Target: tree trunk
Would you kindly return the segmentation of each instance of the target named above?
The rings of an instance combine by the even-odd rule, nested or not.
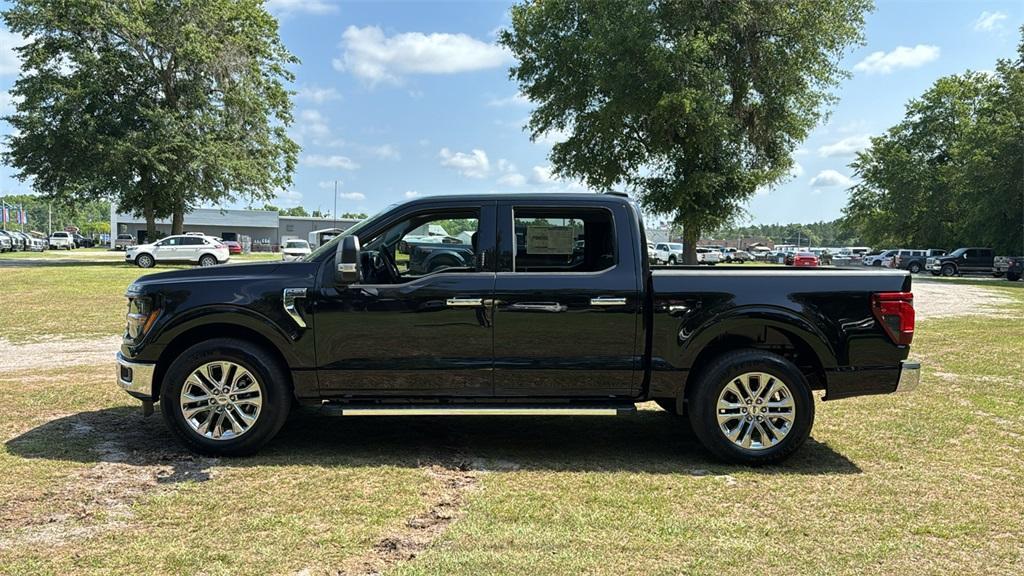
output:
[[[143,212],[146,222],[146,238],[147,242],[155,241],[157,233],[156,228],[154,204],[151,194],[146,193],[143,205]]]
[[[688,218],[684,217],[682,220],[683,227],[684,259],[684,263],[688,265],[698,265],[696,248],[700,238],[701,232],[700,225],[697,223],[695,218]]]
[[[183,199],[180,193],[175,193],[172,220],[172,227],[171,234],[178,235],[183,234],[183,223],[185,208]]]

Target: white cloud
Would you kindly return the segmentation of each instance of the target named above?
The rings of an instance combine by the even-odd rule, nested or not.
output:
[[[419,196],[420,194],[418,191],[414,190],[409,190],[404,193],[404,195],[407,199],[411,199]]]
[[[517,172],[504,174],[497,180],[498,184],[513,187],[523,187],[526,183],[526,178],[521,174]]]
[[[554,177],[550,166],[533,166],[531,173],[531,180],[537,184],[549,184],[557,181],[557,178]]]
[[[338,6],[329,1],[321,0],[266,0],[266,6],[267,10],[276,14],[282,14],[303,13],[319,15],[334,13],[338,12]]]
[[[273,203],[284,208],[292,208],[301,204],[303,197],[302,193],[294,190],[280,190],[276,195]]]
[[[788,174],[792,177],[797,178],[803,175],[805,171],[803,166],[798,162],[794,162]]]
[[[919,44],[913,47],[899,46],[890,52],[876,51],[854,66],[855,71],[871,74],[889,74],[899,69],[906,68],[917,68],[927,63],[938,59],[940,55],[940,48],[933,45]]]
[[[336,183],[338,187],[343,186],[343,182],[339,180],[338,182],[331,180],[333,181],[320,181],[317,186],[322,189],[329,190],[334,190]]]
[[[975,21],[972,28],[976,31],[994,31],[1002,28],[1002,21],[1007,19],[1008,15],[1006,13],[999,11],[993,12],[983,11]]]
[[[442,148],[439,153],[441,160],[441,165],[458,170],[463,176],[471,178],[483,178],[487,176],[490,171],[490,164],[486,153],[482,150],[478,149],[474,149],[469,153],[457,152],[453,153],[447,148]]]
[[[398,160],[401,156],[397,147],[389,144],[382,145],[361,147],[367,153],[378,158]]]
[[[568,130],[560,130],[556,129],[540,135],[535,141],[538,144],[549,145],[549,146],[566,141],[571,136],[571,132]]]
[[[321,104],[325,102],[341,99],[341,95],[336,89],[328,87],[321,87],[313,85],[314,86],[304,86],[298,89],[296,95],[296,100],[316,103]]]
[[[815,188],[838,187],[850,187],[853,183],[852,179],[832,169],[821,170],[815,177],[810,180],[810,185]]]
[[[20,98],[16,98],[6,91],[2,91],[0,94],[0,116],[7,116],[13,114],[15,111],[16,105],[20,100]]]
[[[488,101],[487,105],[491,107],[529,106],[532,104],[530,100],[520,92],[503,98],[494,98]]]
[[[365,194],[358,192],[339,192],[338,196],[342,199],[355,200],[365,200],[366,198]]]
[[[346,170],[354,170],[359,168],[359,165],[348,157],[339,155],[331,155],[327,156],[323,155],[312,154],[302,156],[300,160],[302,164],[313,167],[332,168],[338,168]]]
[[[330,132],[327,120],[319,111],[309,109],[300,111],[298,121],[299,119],[298,128],[302,133],[311,134],[317,136],[327,136]]]
[[[25,44],[29,41],[19,34],[4,30],[0,30],[0,75],[10,75],[19,73],[21,64],[20,59],[15,51],[16,48]]]
[[[426,34],[417,32],[396,34],[388,38],[379,27],[371,26],[360,28],[350,25],[343,34],[341,45],[343,49],[342,55],[332,61],[336,70],[349,72],[373,85],[382,82],[400,83],[404,76],[412,74],[450,74],[499,67],[510,61],[510,54],[504,49],[496,45],[478,40],[465,34],[432,33]]]
[[[851,156],[871,145],[870,139],[870,135],[858,135],[844,138],[836,142],[819,147],[818,152],[819,156],[824,157],[832,157]]]

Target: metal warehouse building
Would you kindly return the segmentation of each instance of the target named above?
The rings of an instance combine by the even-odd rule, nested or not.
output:
[[[240,240],[243,236],[249,238],[255,250],[274,250],[285,241],[296,238],[306,240],[310,232],[334,227],[344,230],[359,221],[354,219],[342,219],[280,216],[277,211],[254,210],[198,209],[184,215],[183,232],[199,232],[229,240]],[[111,219],[112,240],[119,234],[130,234],[141,243],[146,241],[146,223],[144,217],[118,213],[112,208]],[[171,231],[171,219],[157,219],[156,230],[162,235],[169,235]]]

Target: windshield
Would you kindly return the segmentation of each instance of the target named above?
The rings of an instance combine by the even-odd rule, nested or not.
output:
[[[394,209],[399,204],[392,204],[374,215],[355,224],[338,235],[328,242],[323,244],[301,260],[309,262],[318,258],[323,254],[334,251],[337,245],[344,237],[357,234],[371,223],[375,221],[382,215]]]
[[[307,242],[303,241],[290,241],[286,243],[286,248],[291,248],[300,249],[309,247]]]
[[[961,256],[965,253],[967,249],[965,248],[961,248],[956,250],[948,255],[957,257]]]
[[[681,250],[683,249],[683,245],[678,243],[671,243],[669,244],[668,244],[671,250]]]

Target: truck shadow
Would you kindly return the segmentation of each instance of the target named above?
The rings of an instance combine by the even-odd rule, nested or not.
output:
[[[337,417],[324,415],[309,409],[299,409],[272,442],[255,456],[242,458],[205,458],[192,455],[177,442],[159,416],[144,419],[135,408],[117,407],[65,416],[39,426],[5,442],[9,453],[25,458],[91,463],[116,462],[131,466],[172,466],[173,472],[160,478],[162,483],[207,479],[210,466],[229,467],[314,465],[325,467],[406,467],[441,466],[458,470],[502,472],[520,470],[647,473],[704,475],[756,470],[760,474],[807,475],[854,474],[862,472],[857,465],[827,445],[812,438],[784,464],[753,469],[724,464],[711,458],[693,435],[686,420],[660,411],[642,410],[629,417]]]

